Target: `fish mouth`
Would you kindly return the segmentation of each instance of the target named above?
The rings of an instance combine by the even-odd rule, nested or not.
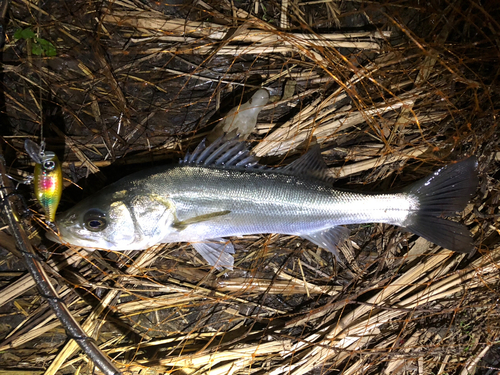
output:
[[[53,232],[50,231],[45,233],[45,237],[51,241],[55,242],[56,243],[62,244],[63,243],[61,239]]]
[[[54,242],[60,244],[68,245],[73,244],[75,239],[79,241],[80,240],[79,236],[76,236],[72,233],[67,231],[66,228],[67,227],[74,224],[76,219],[71,217],[70,216],[69,220],[63,217],[59,217],[56,221],[55,226],[52,230],[46,232],[45,237],[49,240]]]
[[[56,243],[68,246],[80,246],[86,249],[91,250],[99,249],[100,247],[97,246],[87,245],[74,244],[71,240],[66,240],[66,238],[64,238],[59,234],[55,232],[50,232],[50,231],[45,233],[45,237],[49,240]]]

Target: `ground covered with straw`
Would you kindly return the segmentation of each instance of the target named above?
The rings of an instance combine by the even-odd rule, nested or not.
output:
[[[206,137],[230,109],[248,100],[259,87],[267,88],[272,97],[259,116],[257,127],[247,140],[265,165],[285,165],[317,142],[338,187],[382,192],[405,185],[448,164],[474,154],[479,160],[479,187],[459,220],[470,228],[477,250],[470,256],[449,251],[395,227],[381,224],[349,226],[351,237],[341,248],[346,266],[337,265],[331,254],[298,237],[265,234],[232,239],[236,248],[234,272],[212,270],[189,244],[162,244],[144,251],[107,252],[57,246],[44,238],[43,213],[32,197],[32,186],[19,186],[18,191],[25,196],[33,216],[25,221],[38,252],[46,261],[54,285],[78,321],[125,373],[148,374],[495,374],[500,371],[500,243],[499,180],[500,152],[497,123],[499,105],[500,7],[495,1],[374,1],[284,0],[280,2],[235,0],[151,2],[134,0],[33,2],[10,1],[6,19],[7,42],[1,55],[0,135],[10,174],[18,179],[33,172],[33,165],[23,148],[25,138],[39,142],[41,135],[62,161],[65,180],[61,211],[123,176],[146,167],[176,161]],[[11,253],[16,244],[3,224],[0,233],[0,374],[99,374],[73,341],[67,338],[57,318],[37,291],[22,262]]]

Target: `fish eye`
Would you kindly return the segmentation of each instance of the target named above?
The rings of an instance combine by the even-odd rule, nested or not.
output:
[[[102,211],[98,209],[91,209],[85,213],[84,218],[84,224],[87,230],[94,232],[99,232],[106,228],[107,225],[106,214]]]
[[[53,170],[55,167],[55,162],[51,160],[48,160],[43,163],[43,165],[44,169],[49,170]]]

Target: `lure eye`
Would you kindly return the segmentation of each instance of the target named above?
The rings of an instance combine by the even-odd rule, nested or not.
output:
[[[43,165],[44,169],[49,170],[49,171],[54,170],[55,166],[56,166],[55,162],[51,160],[48,160],[43,163]]]
[[[98,232],[103,230],[106,228],[107,224],[106,216],[104,212],[100,210],[96,209],[91,209],[85,213],[84,218],[84,224],[87,230],[94,232]]]

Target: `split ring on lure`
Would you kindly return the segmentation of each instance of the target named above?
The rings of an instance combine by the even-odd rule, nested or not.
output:
[[[45,211],[46,217],[49,222],[54,222],[57,208],[62,194],[62,178],[61,165],[55,153],[44,150],[44,141],[41,146],[28,139],[25,142],[25,149],[29,155],[36,163],[34,175],[34,186],[35,196]]]

